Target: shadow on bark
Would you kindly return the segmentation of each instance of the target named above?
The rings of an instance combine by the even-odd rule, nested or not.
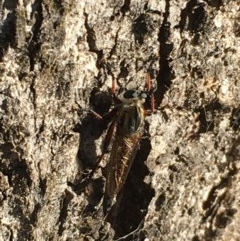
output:
[[[145,216],[147,212],[148,206],[151,200],[154,195],[154,190],[150,186],[144,182],[144,178],[149,175],[149,171],[147,167],[144,162],[145,162],[150,152],[151,148],[150,140],[147,138],[143,138],[140,144],[140,148],[133,163],[132,167],[128,176],[125,184],[119,196],[119,201],[117,199],[116,210],[111,210],[111,213],[114,213],[114,216],[110,215],[108,216],[107,220],[115,231],[115,240],[144,240],[144,235],[141,231]]]

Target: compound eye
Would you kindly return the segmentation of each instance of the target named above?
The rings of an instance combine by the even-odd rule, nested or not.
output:
[[[145,93],[141,93],[140,97],[143,99],[146,99],[147,98],[147,94]]]
[[[123,97],[126,99],[136,98],[140,95],[139,94],[136,90],[128,90],[124,93]]]
[[[139,95],[140,94],[136,91],[132,94],[133,98],[137,98]]]

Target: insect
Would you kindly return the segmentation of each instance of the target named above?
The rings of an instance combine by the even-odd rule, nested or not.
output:
[[[106,175],[105,173],[106,182],[105,195],[111,198],[115,198],[122,188],[125,182],[137,152],[144,130],[144,121],[146,113],[144,107],[144,103],[149,93],[151,98],[151,111],[154,111],[154,101],[152,93],[153,89],[149,75],[147,75],[146,91],[127,90],[123,95],[122,99],[115,97],[117,103],[118,103],[108,115],[112,120],[106,135],[103,146],[103,154],[99,158],[96,165],[96,168],[92,170],[91,177],[98,166],[108,149],[112,140],[112,146],[109,160],[106,166]],[[113,82],[113,93],[115,86]]]
[[[116,129],[109,161],[106,167],[106,196],[113,197],[118,194],[126,180],[128,174],[136,155],[143,132],[144,128],[144,119],[145,113],[143,105],[147,94],[129,90],[125,92],[124,97],[117,113],[111,125]]]

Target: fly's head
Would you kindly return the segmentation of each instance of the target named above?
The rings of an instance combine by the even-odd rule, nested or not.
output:
[[[147,109],[146,113],[151,113],[155,111],[155,106],[154,93],[156,89],[153,84],[149,73],[146,76],[146,82],[144,90],[137,90],[133,89],[127,90],[123,93],[122,98],[120,96],[119,101],[119,103],[121,103],[124,105],[136,105],[143,106],[144,104],[145,109]],[[116,90],[115,80],[114,82],[113,80],[113,86],[112,90]]]
[[[133,104],[143,105],[145,101],[146,97],[147,99],[147,94],[145,92],[136,90],[128,90],[124,92],[122,100],[122,103],[128,105],[132,105],[130,104],[135,105]]]
[[[146,114],[154,112],[155,107],[154,102],[154,98],[153,96],[154,90],[151,79],[149,73],[147,76],[145,88],[142,90],[130,89],[119,95],[117,98],[115,94],[116,86],[115,81],[113,81],[112,94],[113,92],[114,101],[116,105],[117,115],[115,119],[117,119],[118,130],[121,130],[122,135],[130,135],[143,130],[144,122]]]

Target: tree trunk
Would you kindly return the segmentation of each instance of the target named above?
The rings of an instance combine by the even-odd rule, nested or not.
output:
[[[181,0],[177,1],[163,0],[117,0],[101,1],[79,0],[74,1],[46,0],[6,0],[1,2],[0,65],[1,76],[0,89],[0,240],[117,240],[186,241],[215,240],[219,241],[240,240],[240,175],[239,171],[240,81],[240,43],[240,9],[238,0]],[[124,186],[117,197],[114,211],[103,212],[105,186],[104,169],[110,154],[106,154],[91,179],[84,182],[87,171],[92,169],[101,154],[108,123],[96,116],[93,111],[103,116],[111,110],[113,105],[111,92],[112,82],[117,82],[116,95],[120,96],[127,89],[145,90],[146,74],[151,77],[154,93],[156,111],[146,116],[144,132],[134,161]],[[151,104],[148,97],[144,108],[149,109]]]

